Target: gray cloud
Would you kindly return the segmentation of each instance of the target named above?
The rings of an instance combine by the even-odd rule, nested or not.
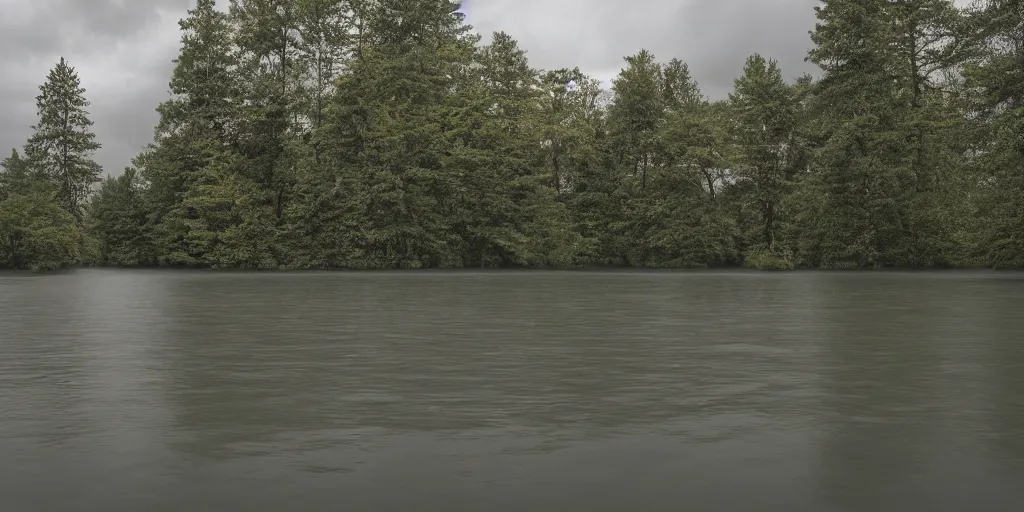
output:
[[[133,38],[143,33],[155,23],[160,22],[163,12],[181,12],[188,8],[191,0],[31,0],[0,0],[5,16],[0,21],[1,38],[5,48],[12,49],[4,55],[6,62],[35,58],[39,56],[70,51],[80,55],[102,52],[124,40]]]
[[[104,147],[97,153],[97,159],[107,172],[118,173],[149,139],[155,119],[154,107],[164,97],[178,38],[176,21],[191,4],[191,0],[34,0],[0,0],[4,15],[0,20],[0,47],[5,49],[0,64],[0,150],[6,157],[10,148],[22,146],[36,120],[35,97],[50,68],[63,56],[77,69],[91,104],[89,109],[98,138]]]
[[[792,77],[815,70],[814,66],[803,61],[811,44],[808,32],[813,28],[815,20],[813,9],[819,2],[814,0],[606,0],[600,2],[585,0],[467,0],[467,17],[477,30],[486,34],[496,30],[506,30],[526,49],[533,65],[542,68],[571,67],[577,65],[599,78],[606,80],[615,76],[624,65],[623,58],[645,47],[660,60],[667,61],[674,57],[686,61],[706,94],[714,98],[722,98],[732,89],[732,80],[740,74],[746,57],[755,52],[778,60],[785,73]]]
[[[810,45],[808,31],[814,27],[813,0],[466,0],[467,19],[482,35],[503,29],[521,42],[535,67],[547,69],[578,66],[598,78],[608,81],[623,67],[623,57],[646,47],[664,62],[675,56],[689,63],[705,94],[718,98],[726,96],[748,55],[755,52],[778,59],[785,73],[791,77],[815,69],[803,60]],[[87,90],[95,130],[104,147],[96,157],[109,173],[117,174],[152,136],[156,105],[167,96],[166,89],[179,39],[176,23],[195,0],[0,0],[0,48],[5,48],[0,65],[0,154],[22,145],[35,119],[34,97],[49,68],[63,55],[77,68]]]

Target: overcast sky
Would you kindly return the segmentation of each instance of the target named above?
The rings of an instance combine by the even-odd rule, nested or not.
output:
[[[718,99],[728,93],[748,54],[755,52],[776,58],[790,79],[815,68],[803,60],[810,44],[808,32],[814,26],[813,0],[467,0],[465,7],[468,22],[484,35],[500,29],[509,33],[527,50],[532,66],[544,69],[576,66],[605,81],[622,69],[622,57],[647,47],[662,61],[677,57],[687,62],[707,95]],[[104,147],[96,155],[107,173],[117,174],[152,136],[156,105],[167,97],[167,85],[179,42],[177,22],[195,0],[0,0],[0,78],[0,150],[5,158],[12,147],[21,148],[36,118],[34,98],[49,69],[63,56],[78,70],[89,101],[95,131]]]

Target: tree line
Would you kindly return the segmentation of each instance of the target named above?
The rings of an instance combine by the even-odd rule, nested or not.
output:
[[[1024,1],[992,0],[961,10],[947,0],[825,0],[818,6],[808,59],[821,68],[820,76],[788,80],[774,60],[755,54],[747,59],[728,99],[709,100],[680,59],[660,60],[646,49],[628,57],[609,91],[579,69],[535,70],[513,37],[499,31],[484,45],[451,0],[232,0],[224,12],[212,0],[199,0],[180,23],[182,38],[167,101],[161,103],[153,140],[120,175],[100,181],[101,169],[90,157],[98,147],[77,73],[63,58],[51,71],[37,98],[39,119],[22,152],[13,151],[0,172],[0,267],[53,269],[76,264],[226,268],[397,268],[622,266],[667,268],[742,265],[761,269],[846,268],[1024,267]]]

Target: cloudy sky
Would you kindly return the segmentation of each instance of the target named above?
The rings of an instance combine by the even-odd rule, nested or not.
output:
[[[614,76],[622,66],[622,57],[647,47],[660,59],[680,58],[687,62],[706,94],[716,98],[727,94],[747,55],[756,52],[776,58],[790,78],[815,69],[803,60],[810,43],[808,32],[814,25],[813,0],[468,0],[465,7],[468,21],[483,35],[502,29],[520,41],[535,67],[545,69],[577,66],[604,81]],[[62,55],[78,70],[90,102],[94,129],[104,147],[96,156],[107,172],[117,174],[151,137],[156,118],[154,107],[167,96],[167,86],[179,39],[177,22],[195,0],[0,0],[0,78],[0,150],[5,157],[13,146],[21,148],[36,118],[34,98],[49,69]]]

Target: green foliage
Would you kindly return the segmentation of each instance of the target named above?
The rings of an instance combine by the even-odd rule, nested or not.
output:
[[[626,58],[627,66],[613,82],[614,100],[608,111],[608,123],[613,152],[620,166],[638,180],[640,189],[646,188],[649,171],[656,163],[657,135],[664,121],[663,83],[661,66],[655,61],[654,55],[645,49],[634,55]]]
[[[735,81],[735,92],[729,96],[735,121],[730,133],[734,138],[738,152],[734,168],[744,218],[757,219],[745,227],[744,244],[764,246],[755,257],[763,261],[766,254],[773,253],[779,233],[787,219],[786,199],[790,195],[794,176],[799,170],[803,151],[796,137],[797,123],[797,101],[795,89],[786,84],[776,62],[755,54],[748,59],[742,76]]]
[[[0,266],[12,269],[54,270],[79,263],[84,239],[74,216],[55,200],[55,190],[39,187],[39,189],[23,194],[15,193],[0,202]]]
[[[39,118],[25,147],[25,158],[15,149],[0,165],[0,268],[43,270],[53,270],[81,263],[88,243],[81,225],[83,209],[90,187],[97,179],[100,168],[91,158],[91,153],[100,147],[89,128],[92,124],[85,109],[88,105],[76,73],[62,58],[40,88],[41,94],[36,98]]]
[[[32,180],[32,174],[29,163],[24,159],[16,149],[12,149],[11,155],[0,163],[0,201],[5,200],[14,195],[27,193],[32,185],[42,180]]]
[[[451,135],[452,150],[449,157],[441,159],[444,166],[459,170],[464,199],[458,206],[460,210],[457,228],[465,245],[464,266],[566,266],[573,260],[572,248],[580,242],[570,227],[571,220],[564,205],[557,200],[557,192],[538,157],[536,147],[541,135],[540,112],[535,108],[542,95],[538,73],[529,67],[524,53],[509,35],[497,32],[489,45],[481,49],[476,57],[479,67],[467,74],[456,103],[457,120]]]
[[[51,70],[36,99],[39,121],[33,128],[34,132],[26,144],[29,165],[50,178],[57,185],[59,202],[76,218],[81,219],[84,205],[92,185],[99,180],[101,168],[91,157],[92,153],[101,147],[90,130],[92,123],[85,108],[90,104],[84,97],[85,89],[81,87],[77,72],[62,57],[58,64]]]
[[[818,9],[819,23],[812,37],[818,46],[809,56],[826,71],[815,92],[816,127],[825,141],[814,156],[814,166],[820,168],[804,182],[814,200],[805,204],[803,235],[797,243],[802,263],[812,266],[901,267],[927,267],[956,265],[959,261],[954,224],[949,217],[959,211],[961,157],[952,142],[958,129],[957,115],[940,81],[953,41],[945,37],[955,16],[951,2],[943,0],[908,2],[833,0]]]
[[[598,103],[601,93],[599,82],[575,68],[541,72],[536,116],[537,128],[536,139],[527,141],[534,144],[535,157],[532,161],[542,179],[552,187],[559,202],[565,204],[569,219],[571,234],[580,236],[575,241],[573,264],[606,264],[619,258],[615,249],[618,240],[615,227],[621,220],[619,177],[605,161],[604,145],[606,140],[605,117]]]
[[[783,249],[773,249],[762,246],[758,246],[750,249],[746,254],[744,260],[744,266],[754,269],[763,270],[791,270],[795,268],[794,257],[790,251]]]
[[[462,197],[464,185],[459,169],[441,163],[452,150],[450,133],[458,128],[455,117],[460,99],[454,94],[463,65],[473,57],[476,38],[468,35],[455,6],[446,0],[392,0],[381,2],[367,11],[365,25],[375,44],[363,48],[349,75],[337,83],[337,92],[328,108],[324,130],[330,137],[328,152],[337,156],[336,179],[352,186],[339,208],[357,213],[360,219],[355,247],[364,260],[356,265],[380,268],[452,267],[461,265],[464,242],[456,226],[461,209],[455,198]]]
[[[95,253],[92,263],[101,265],[124,266],[146,266],[156,264],[157,255],[148,221],[149,217],[149,209],[144,196],[145,189],[135,168],[128,167],[120,177],[108,177],[90,203],[88,221],[89,233],[96,242]]]
[[[970,37],[973,57],[965,65],[966,90],[972,93],[969,101],[978,122],[973,148],[974,158],[970,166],[979,184],[974,198],[978,214],[974,219],[974,255],[988,266],[998,268],[1024,268],[1024,147],[1024,37],[1024,2],[987,2],[971,14],[964,30]]]
[[[728,99],[708,100],[683,60],[660,61],[646,49],[630,56],[609,90],[577,68],[535,70],[513,36],[497,32],[483,46],[452,0],[231,0],[226,13],[209,0],[200,0],[182,21],[181,48],[151,145],[118,178],[108,178],[88,202],[98,169],[88,156],[96,148],[77,75],[63,60],[50,74],[37,101],[41,119],[23,154],[13,151],[0,174],[0,228],[3,266],[53,268],[80,262],[122,266],[166,265],[217,268],[340,268],[563,267],[601,265],[682,268],[740,265],[756,269],[986,266],[1024,268],[1024,57],[1024,12],[1020,2],[988,2],[960,12],[949,0],[824,0],[818,8],[809,59],[823,70],[817,82],[806,75],[790,82],[774,60],[754,54],[747,59]]]

